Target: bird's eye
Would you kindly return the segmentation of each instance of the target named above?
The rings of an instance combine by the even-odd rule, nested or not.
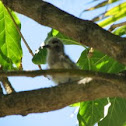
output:
[[[58,43],[58,41],[56,40],[51,42],[54,44]]]

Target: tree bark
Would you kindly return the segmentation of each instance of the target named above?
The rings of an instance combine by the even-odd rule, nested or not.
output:
[[[94,80],[87,78],[87,80],[85,79],[85,83],[83,84],[71,83],[73,84],[62,84],[58,86],[49,88],[42,89],[31,91],[27,91],[9,94],[10,95],[1,96],[0,99],[0,117],[6,116],[9,115],[18,115],[16,114],[22,115],[26,115],[30,113],[37,113],[46,112],[59,109],[69,105],[77,102],[93,100],[102,98],[107,97],[122,97],[126,98],[126,91],[125,93],[126,87],[126,83],[121,86],[117,84],[111,83],[107,81],[94,79]],[[90,80],[90,81],[86,81],[88,80]]]
[[[53,87],[36,90],[31,91],[27,91],[15,93],[15,92],[8,95],[4,95],[0,94],[0,117],[6,116],[9,115],[15,115],[19,114],[22,115],[26,115],[30,113],[37,113],[46,112],[59,109],[69,105],[77,102],[93,100],[108,97],[119,97],[126,98],[126,80],[125,76],[121,75],[109,74],[95,72],[78,70],[72,71],[74,70],[40,70],[36,71],[16,71],[6,72],[0,71],[0,75],[1,77],[12,76],[26,76],[33,77],[43,75],[58,75],[56,74],[63,76],[67,75],[76,76],[88,76],[86,77],[80,81],[76,82],[63,84]]]
[[[13,10],[17,12],[27,16],[31,18],[41,24],[47,26],[51,27],[56,29],[67,36],[68,36],[84,45],[95,48],[96,49],[103,52],[108,55],[112,57],[121,63],[125,64],[126,66],[126,39],[122,38],[107,31],[103,29],[96,24],[91,21],[85,20],[80,19],[63,11],[56,7],[48,3],[41,0],[2,0],[5,5],[9,7]]]
[[[10,82],[8,78],[6,77],[0,77],[0,81],[1,81],[4,88],[7,94],[10,94],[15,92],[15,91]]]

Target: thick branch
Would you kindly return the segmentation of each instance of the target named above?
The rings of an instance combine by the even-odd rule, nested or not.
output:
[[[46,112],[59,109],[69,105],[73,103],[98,99],[106,97],[122,97],[126,98],[126,82],[124,85],[124,83],[120,85],[114,83],[110,83],[104,80],[98,80],[94,79],[94,80],[89,79],[89,78],[87,79],[91,81],[90,82],[86,81],[86,80],[84,81],[89,83],[79,84],[75,83],[69,84],[62,84],[58,86],[54,87],[36,90],[32,91],[28,91],[16,93],[12,93],[12,94],[0,97],[0,117],[2,117],[8,115],[20,114],[21,115],[26,115],[30,113],[35,113]]]
[[[66,75],[77,76],[84,76],[84,77],[83,81],[75,82],[67,84],[62,84],[58,86],[54,87],[36,90],[32,91],[28,91],[16,93],[13,93],[9,95],[4,96],[0,96],[0,117],[2,117],[8,115],[20,114],[21,115],[26,115],[30,113],[48,112],[49,111],[56,110],[77,102],[93,100],[101,98],[110,97],[121,97],[126,98],[126,80],[125,76],[121,75],[109,74],[96,72],[77,70],[71,70],[65,69],[59,70],[53,69],[55,70],[47,70],[27,71],[12,71],[8,72],[0,71],[0,75],[1,77],[12,76],[26,76],[33,77],[43,75],[61,75],[62,77]]]
[[[120,37],[112,34],[109,32],[103,29],[94,23],[90,21],[84,20],[79,19],[57,8],[52,5],[41,0],[2,0],[4,4],[14,10],[31,18],[41,24],[47,26],[54,28],[58,30],[64,34],[76,40],[84,45],[90,46],[103,52],[114,58],[120,62],[124,64],[126,64],[126,39]]]

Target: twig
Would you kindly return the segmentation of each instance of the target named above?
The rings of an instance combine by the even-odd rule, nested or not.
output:
[[[121,26],[126,25],[126,22],[120,22],[122,23],[114,24],[109,28],[109,30],[110,32],[114,30],[116,28]]]
[[[16,92],[12,86],[9,80],[8,81],[8,77],[0,77],[1,84],[5,90],[7,94],[10,94]],[[1,91],[3,95],[3,93],[2,86],[0,90],[1,90],[0,93]],[[2,66],[1,65],[0,70],[2,70]]]
[[[7,11],[11,18],[18,32],[22,39],[28,50],[31,55],[34,56],[34,55],[30,47],[26,41],[23,35],[19,29],[19,28],[14,19],[8,8],[9,7],[7,7],[4,5],[7,10]],[[39,64],[38,66],[41,71],[42,69],[40,65]]]
[[[16,92],[13,87],[12,87],[10,82],[7,77],[1,77],[0,80],[1,81],[4,88],[7,94],[10,94]]]

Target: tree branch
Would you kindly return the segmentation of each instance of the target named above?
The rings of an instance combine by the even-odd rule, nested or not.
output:
[[[14,114],[26,115],[30,113],[37,113],[46,112],[59,109],[69,105],[77,102],[93,100],[102,98],[107,97],[121,97],[126,98],[126,83],[124,84],[123,82],[121,85],[113,83],[107,82],[109,81],[93,79],[85,78],[85,83],[81,84],[74,83],[70,84],[62,84],[55,87],[48,88],[30,91],[26,91],[17,93],[12,93],[12,94],[0,97],[0,117],[1,117],[9,115],[16,115]]]
[[[1,81],[4,88],[7,94],[10,94],[15,92],[15,91],[7,77],[0,77],[0,81]]]
[[[63,11],[52,5],[41,0],[16,0],[2,0],[5,5],[9,7],[13,10],[20,13],[25,15],[31,18],[41,24],[47,26],[54,28],[58,30],[64,34],[76,40],[82,44],[100,50],[100,51],[105,53],[114,58],[121,63],[126,64],[126,39],[122,38],[111,33],[103,29],[96,24],[92,22],[87,20],[83,20],[73,16]]]
[[[97,79],[109,81],[115,83],[115,82],[118,83],[124,83],[126,82],[126,78],[124,77],[126,77],[124,73],[120,74],[113,74],[107,73],[97,72],[85,70],[75,69],[76,70],[70,69],[49,69],[47,70],[39,70],[23,71],[0,71],[0,77],[15,76],[21,76],[34,77],[44,75],[42,76],[53,75],[59,75],[57,76],[61,75],[63,77],[67,76],[71,76],[76,77],[76,76],[81,77],[92,77],[93,79]]]
[[[9,95],[3,96],[0,97],[0,117],[2,117],[8,115],[20,114],[21,115],[26,115],[30,113],[46,112],[59,109],[69,105],[77,102],[93,100],[101,98],[110,97],[119,97],[126,98],[126,80],[125,76],[121,75],[110,74],[95,72],[79,70],[75,70],[63,69],[61,70],[57,69],[54,69],[50,70],[46,70],[26,71],[9,71],[11,72],[0,71],[0,76],[6,77],[7,76],[24,76],[33,77],[43,75],[61,75],[62,77],[70,75],[74,77],[75,76],[83,76],[85,77],[81,81],[59,85],[55,87],[48,88],[31,91],[26,91],[17,93],[13,93]]]

